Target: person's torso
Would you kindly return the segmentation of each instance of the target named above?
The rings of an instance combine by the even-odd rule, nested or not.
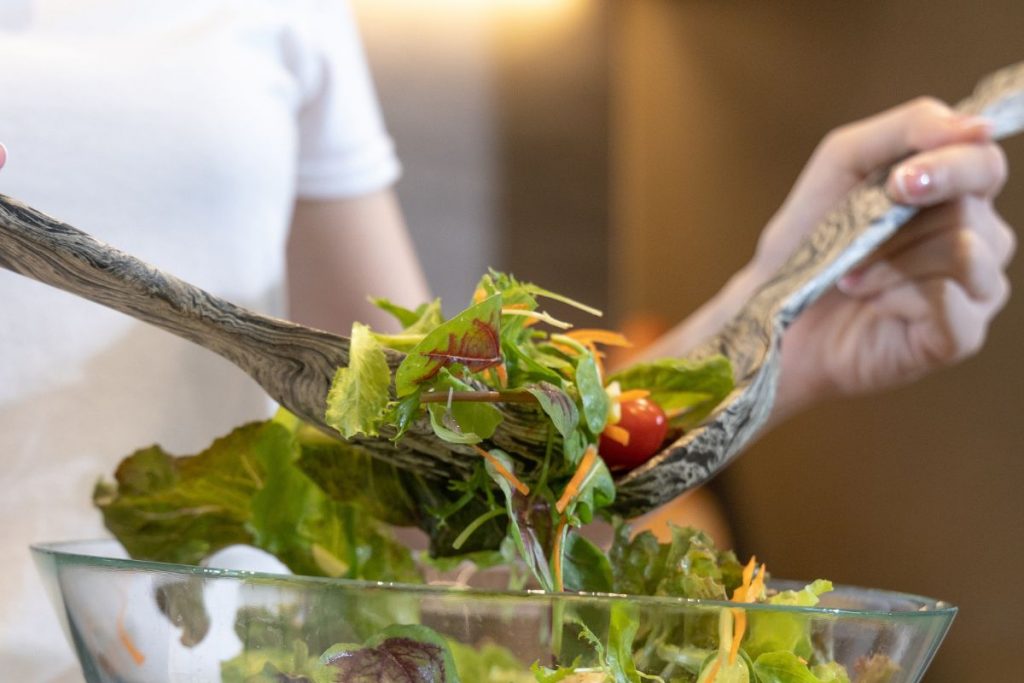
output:
[[[0,174],[0,193],[28,203],[162,269],[240,305],[278,315],[283,300],[284,242],[293,204],[298,138],[295,119],[302,102],[302,87],[291,70],[293,29],[283,16],[289,3],[254,0],[5,0],[0,5],[0,140],[9,148],[9,161]],[[265,415],[270,408],[260,389],[239,370],[213,354],[125,316],[0,269],[0,488],[0,511],[7,520],[0,548],[4,562],[0,600],[0,667],[15,680],[49,680],[50,672],[34,668],[46,657],[66,666],[69,654],[46,607],[26,552],[28,543],[100,534],[100,518],[90,507],[91,490],[98,476],[109,476],[116,462],[133,450],[158,441],[173,452],[193,452],[238,423]],[[40,652],[39,630],[58,640]]]

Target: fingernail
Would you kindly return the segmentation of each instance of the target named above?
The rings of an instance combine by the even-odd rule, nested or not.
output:
[[[3,143],[0,143],[0,168],[2,168],[6,162],[7,158],[7,150]]]
[[[839,291],[845,294],[853,294],[862,280],[863,280],[863,272],[858,270],[854,270],[843,276],[837,283],[837,287]]]
[[[975,115],[959,115],[956,120],[957,126],[966,132],[986,137],[990,135],[994,125],[992,120],[986,117]]]
[[[933,188],[934,178],[925,168],[911,164],[898,167],[892,174],[892,178],[899,197],[907,199],[920,199],[926,197]]]

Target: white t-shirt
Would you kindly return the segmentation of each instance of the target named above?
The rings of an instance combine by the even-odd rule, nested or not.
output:
[[[9,149],[8,163],[0,173],[0,193],[20,199],[192,283],[240,305],[272,314],[282,314],[285,240],[294,198],[352,196],[384,187],[396,179],[399,168],[381,121],[350,11],[342,0],[1,0],[0,5],[0,139]],[[103,536],[101,517],[91,506],[92,486],[132,450],[157,442],[176,453],[193,453],[237,424],[267,415],[271,406],[257,385],[227,361],[165,332],[7,271],[0,270],[0,577],[0,678],[6,681],[81,681],[29,555],[29,543]]]

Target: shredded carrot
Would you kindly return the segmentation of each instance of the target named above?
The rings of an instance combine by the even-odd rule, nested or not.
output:
[[[714,683],[720,668],[720,660],[717,659],[713,662],[711,671],[708,679],[708,683]]]
[[[562,515],[556,528],[552,551],[553,563],[553,576],[555,590],[561,593],[564,589],[564,585],[562,563],[562,554],[563,534],[567,521],[566,517]]]
[[[556,509],[559,514],[563,513],[570,503],[580,493],[580,488],[590,471],[597,456],[597,450],[592,444],[586,450],[576,470],[556,504]]]
[[[617,425],[607,424],[602,434],[602,435],[623,446],[628,446],[630,441],[630,434],[628,430]]]
[[[622,392],[613,398],[613,400],[619,403],[623,403],[649,397],[651,393],[650,391],[641,389],[634,389]]]
[[[122,604],[117,618],[116,625],[118,639],[129,654],[137,666],[142,666],[146,659],[144,654],[138,649],[124,625],[124,618],[126,602]]]
[[[565,333],[566,335],[581,343],[586,344],[600,343],[608,346],[631,347],[632,345],[625,336],[619,333],[607,330],[582,328]]]
[[[473,448],[490,463],[499,474],[524,496],[529,495],[530,489],[525,483],[520,480],[511,472],[496,458],[483,448],[473,444]]]
[[[508,384],[508,375],[507,370],[504,363],[501,363],[494,368],[494,369],[499,381],[501,388],[507,388]]]
[[[767,565],[763,564],[757,568],[756,558],[752,557],[744,569],[742,575],[742,583],[734,592],[732,598],[733,602],[750,603],[756,601],[763,591]],[[733,664],[736,660],[741,641],[745,633],[747,622],[745,610],[740,609],[733,609],[734,621],[734,633],[729,655],[729,663]],[[758,569],[755,577],[754,570]]]

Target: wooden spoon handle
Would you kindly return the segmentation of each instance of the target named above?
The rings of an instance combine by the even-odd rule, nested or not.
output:
[[[183,337],[229,359],[258,381],[273,398],[314,423],[322,423],[324,397],[335,368],[348,364],[348,339],[249,312],[153,267],[19,201],[0,195],[0,266],[109,307]]]

